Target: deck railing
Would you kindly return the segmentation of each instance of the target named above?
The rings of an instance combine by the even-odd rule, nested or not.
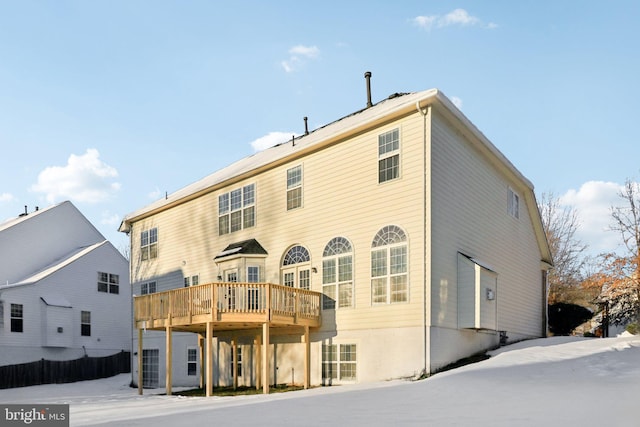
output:
[[[243,319],[252,318],[263,321],[271,321],[277,318],[283,323],[297,324],[302,322],[314,324],[320,324],[321,293],[268,283],[211,283],[182,288],[134,297],[134,318],[137,325],[141,322],[145,325],[152,325],[157,321],[177,321],[181,324],[187,324],[196,319],[210,318],[214,321],[225,319],[233,321],[235,315]]]

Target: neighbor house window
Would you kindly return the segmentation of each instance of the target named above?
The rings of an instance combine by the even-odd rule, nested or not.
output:
[[[255,226],[255,184],[251,184],[220,195],[218,196],[218,210],[219,220],[218,227],[219,235],[229,234],[230,233]]]
[[[158,254],[158,232],[157,228],[153,228],[141,232],[141,261],[157,258]]]
[[[408,302],[408,256],[407,239],[403,229],[394,225],[383,227],[376,235],[372,243],[371,260],[371,282],[372,304]]]
[[[399,130],[395,129],[378,136],[378,165],[379,183],[381,183],[398,178],[400,174],[400,151]]]
[[[157,286],[155,281],[151,281],[153,282],[142,283],[141,286],[141,293],[142,295],[151,294],[157,292]]]
[[[119,275],[102,272],[98,272],[98,291],[108,293],[115,294],[119,294]]]
[[[81,335],[84,336],[91,336],[91,312],[89,311],[81,311]]]
[[[188,348],[187,351],[187,375],[191,376],[195,376],[197,373],[197,349],[193,348]]]
[[[290,210],[298,208],[302,206],[302,166],[296,166],[298,167],[291,168],[287,170],[287,210]]]
[[[517,193],[510,188],[508,190],[508,199],[507,203],[508,213],[513,217],[517,219],[519,218],[519,197]]]
[[[3,329],[4,327],[4,301],[0,300],[0,329]]]
[[[11,332],[23,332],[23,304],[11,304]]]
[[[333,380],[356,381],[357,359],[356,344],[332,344],[322,346],[322,378],[323,384],[330,384]]]
[[[345,237],[336,237],[329,242],[326,246],[323,253],[323,268],[322,272],[323,290],[323,309],[332,309],[336,308],[336,300],[339,308],[353,307],[353,252],[351,244]]]

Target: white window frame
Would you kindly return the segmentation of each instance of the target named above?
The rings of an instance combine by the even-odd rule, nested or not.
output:
[[[141,295],[151,294],[157,292],[157,283],[156,281],[152,281],[150,282],[146,282],[141,284]]]
[[[81,329],[81,336],[86,336],[90,337],[91,335],[91,312],[89,311],[83,311],[85,310],[81,311]],[[88,332],[86,335],[84,328],[88,326]]]
[[[399,128],[396,128],[378,135],[378,142],[377,146],[378,150],[378,183],[380,184],[398,179],[401,177],[401,149],[400,132]],[[390,168],[387,164],[390,160],[392,163],[394,158],[396,158],[396,164]],[[387,176],[389,170],[395,171],[391,176]]]
[[[520,197],[518,193],[510,187],[508,188],[507,209],[509,215],[516,219],[519,219],[520,203]]]
[[[373,305],[405,303],[409,303],[409,250],[408,239],[405,232],[401,227],[394,225],[388,225],[379,230],[372,243],[371,252],[371,301]],[[394,282],[404,279],[404,290],[399,292],[394,290]],[[402,265],[404,268],[400,271],[394,271],[393,266]],[[394,297],[394,295],[401,295],[404,294],[404,298],[399,299]],[[400,265],[397,261],[399,256],[404,262]]]
[[[218,196],[218,235],[224,235],[232,233],[248,228],[254,227],[256,223],[256,183],[251,183],[224,193]]]
[[[194,347],[187,347],[187,376],[197,376],[198,372],[198,349]]]
[[[97,284],[98,292],[113,294],[119,294],[119,275],[117,274],[102,272],[98,271],[98,277]]]
[[[337,237],[329,241],[324,250],[323,255],[322,273],[323,295],[323,309],[337,309],[352,308],[354,301],[354,276],[353,247],[348,239],[341,237]],[[350,267],[347,272],[345,267],[347,260]]]
[[[322,384],[330,384],[334,381],[343,382],[357,382],[357,362],[358,344],[354,343],[337,343],[325,344],[323,343],[321,347],[321,363],[322,367],[321,372],[322,380]],[[327,360],[328,353],[327,349],[332,349],[330,355],[335,356],[335,360]],[[346,373],[352,373],[352,375]]]
[[[24,309],[23,304],[18,304],[10,303],[10,331],[17,333],[24,333]],[[14,319],[16,326],[14,331]],[[19,327],[17,326],[19,322]]]
[[[303,207],[303,192],[304,172],[302,164],[297,166],[287,169],[287,186],[286,199],[287,211],[297,209]]]
[[[143,230],[141,233],[140,248],[141,252],[140,256],[142,261],[150,260],[157,258],[158,254],[158,230],[156,226],[147,230]]]

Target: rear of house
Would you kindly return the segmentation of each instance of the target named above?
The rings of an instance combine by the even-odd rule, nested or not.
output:
[[[501,330],[511,340],[543,336],[545,288],[542,271],[549,267],[550,259],[531,185],[440,92],[435,90],[397,95],[301,137],[242,160],[125,217],[120,230],[130,234],[132,293],[142,295],[209,283],[270,283],[322,293],[322,325],[310,330],[310,375],[312,385],[375,381],[426,374],[460,358],[498,344]],[[202,341],[196,333],[176,332],[172,338],[172,363],[167,367],[166,332],[145,331],[142,364],[146,386],[158,385],[170,367],[174,385],[198,385],[204,367]],[[215,335],[211,364],[216,385],[257,384],[260,347],[254,325],[223,325]],[[300,350],[304,335],[291,329],[273,330],[269,348],[269,383],[301,383],[306,366]],[[239,298],[228,293],[224,298]]]

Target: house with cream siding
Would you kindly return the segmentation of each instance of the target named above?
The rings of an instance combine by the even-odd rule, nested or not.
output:
[[[0,330],[0,366],[28,363],[42,359],[58,361],[73,360],[86,356],[101,357],[131,350],[131,301],[128,261],[82,214],[71,202],[67,201],[50,207],[23,214],[0,224]]]
[[[552,264],[532,185],[441,91],[433,89],[420,92],[396,94],[327,125],[243,159],[126,216],[119,230],[129,234],[131,245],[131,281],[134,298],[134,344],[133,379],[140,386],[205,385],[209,394],[213,386],[234,385],[263,386],[286,383],[312,385],[366,382],[427,375],[455,361],[503,343],[546,336],[546,273]]]

